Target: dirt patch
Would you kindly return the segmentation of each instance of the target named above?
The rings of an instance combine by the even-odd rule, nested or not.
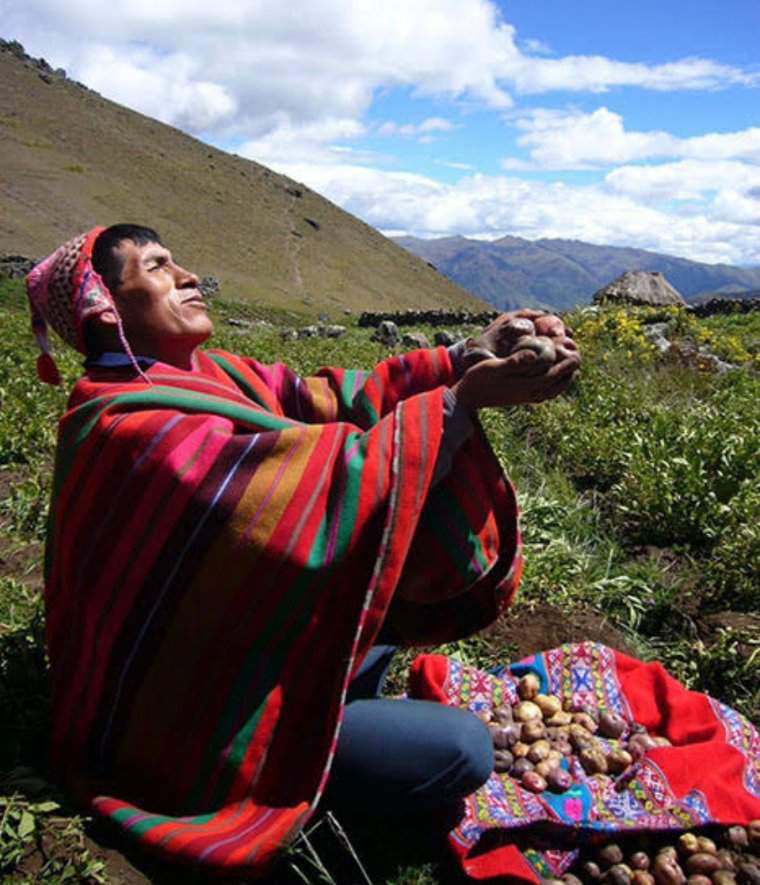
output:
[[[534,606],[516,607],[483,633],[491,641],[502,641],[505,647],[509,647],[511,660],[517,660],[532,654],[550,649],[568,642],[597,641],[630,655],[635,654],[621,632],[599,613],[588,609],[561,609],[548,604],[538,604]]]

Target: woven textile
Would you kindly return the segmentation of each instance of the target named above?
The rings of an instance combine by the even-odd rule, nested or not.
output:
[[[495,774],[466,801],[466,815],[450,836],[450,842],[465,871],[476,880],[505,875],[532,883],[561,875],[576,859],[578,842],[611,831],[678,830],[715,823],[745,823],[760,816],[760,734],[743,716],[703,694],[686,690],[657,663],[645,664],[595,642],[565,645],[488,674],[439,655],[419,656],[411,670],[411,695],[481,712],[505,704],[517,703],[517,680],[528,671],[539,675],[542,691],[584,705],[607,709],[644,725],[651,734],[667,737],[673,746],[653,749],[616,781],[603,786],[595,779],[587,777],[575,759],[573,763],[574,786],[563,794],[532,794],[507,775]]]
[[[387,618],[406,642],[460,636],[493,620],[512,599],[520,573],[515,498],[482,434],[476,432],[457,454],[451,474],[428,495],[442,428],[443,386],[455,380],[447,351],[440,347],[386,360],[370,374],[328,369],[311,378],[299,378],[283,365],[266,366],[227,353],[198,354],[198,369],[184,372],[158,362],[148,370],[149,384],[125,370],[94,370],[76,386],[60,426],[46,565],[47,638],[52,670],[53,712],[52,761],[63,783],[89,806],[118,825],[130,839],[161,856],[214,871],[255,877],[309,818],[328,775],[348,682]]]

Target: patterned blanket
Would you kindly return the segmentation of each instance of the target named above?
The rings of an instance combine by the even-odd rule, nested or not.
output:
[[[215,871],[257,876],[310,816],[327,779],[348,682],[385,621],[407,642],[449,639],[485,625],[510,603],[518,582],[520,561],[514,496],[482,434],[476,433],[457,454],[451,476],[429,491],[442,428],[442,386],[454,380],[448,352],[441,347],[383,361],[372,373],[326,370],[303,379],[282,365],[266,366],[222,351],[199,355],[197,369],[185,372],[158,362],[149,369],[150,385],[123,369],[94,369],[76,385],[60,427],[46,561],[47,640],[52,670],[52,761],[60,779],[80,800],[115,823],[130,839],[161,856]]]
[[[517,701],[517,681],[529,671],[538,674],[542,691],[583,705],[607,709],[645,726],[651,735],[668,737],[673,746],[653,748],[620,779],[603,784],[576,771],[576,784],[564,793],[532,794],[507,775],[495,774],[467,800],[464,819],[450,835],[450,843],[464,870],[475,880],[502,876],[533,883],[560,876],[575,861],[580,843],[609,832],[645,830],[681,830],[712,824],[746,824],[760,816],[760,733],[743,716],[708,696],[685,689],[657,663],[645,664],[594,642],[564,645],[494,672],[484,672],[439,655],[418,656],[411,669],[410,695],[480,712]]]

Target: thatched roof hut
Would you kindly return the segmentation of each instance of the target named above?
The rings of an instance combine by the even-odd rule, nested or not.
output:
[[[615,303],[637,305],[659,306],[672,305],[685,305],[686,303],[677,290],[671,285],[660,272],[628,271],[595,293],[592,300],[594,304]]]

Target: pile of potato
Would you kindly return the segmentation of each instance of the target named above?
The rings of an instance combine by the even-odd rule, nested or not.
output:
[[[532,792],[539,793],[548,790],[558,793],[564,792],[579,778],[593,777],[603,782],[623,774],[643,755],[653,747],[670,745],[666,738],[650,736],[641,724],[628,721],[616,713],[564,703],[558,696],[540,693],[540,683],[536,674],[527,674],[519,680],[517,688],[520,701],[513,706],[503,705],[489,713],[486,720],[494,744],[495,772],[508,774]]]
[[[760,885],[760,819],[746,826],[734,826],[713,830],[709,836],[686,832],[678,836],[672,834],[657,839],[652,833],[642,837],[631,837],[625,842],[609,842],[592,849],[578,861],[573,871],[558,879],[544,880],[547,885],[657,885]]]

